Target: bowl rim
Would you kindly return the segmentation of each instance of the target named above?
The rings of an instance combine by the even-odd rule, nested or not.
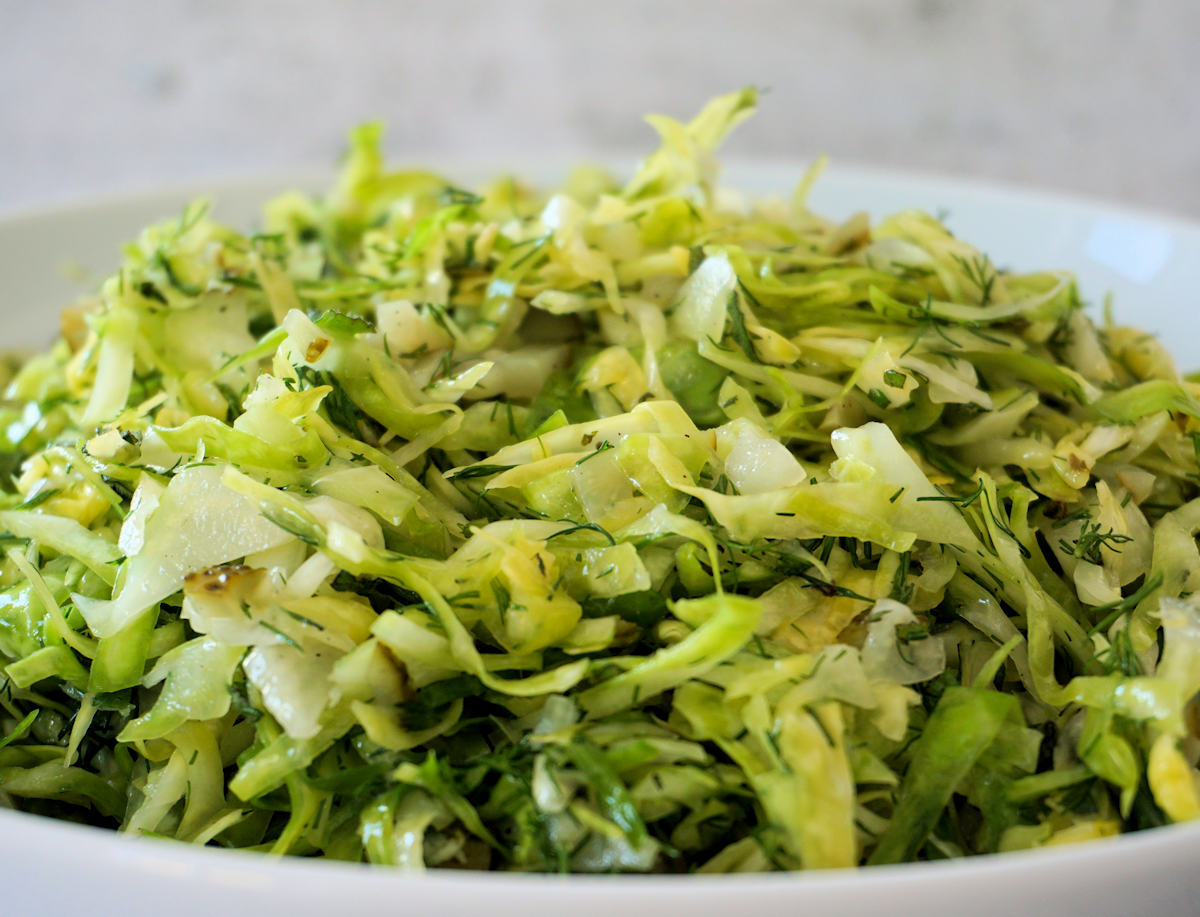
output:
[[[1079,842],[951,859],[872,866],[759,873],[683,874],[570,874],[430,868],[412,872],[364,863],[191,845],[174,839],[124,834],[116,830],[0,808],[0,853],[20,848],[73,849],[75,858],[97,862],[107,859],[128,863],[142,857],[204,872],[258,875],[290,886],[364,881],[391,886],[429,886],[432,890],[450,885],[474,893],[527,893],[542,887],[560,887],[565,880],[593,894],[649,893],[671,896],[718,892],[834,891],[853,883],[855,887],[932,882],[954,877],[960,882],[986,882],[1007,874],[1027,880],[1048,875],[1066,883],[1079,878],[1072,866],[1100,870],[1108,864],[1140,862],[1170,848],[1177,859],[1183,847],[1194,857],[1200,856],[1200,821],[1178,823]]]
[[[1106,199],[1102,195],[1064,190],[1039,184],[977,176],[954,171],[887,166],[851,159],[829,159],[814,187],[818,190],[824,182],[907,184],[950,194],[965,194],[1014,204],[1065,207],[1090,216],[1118,216],[1174,230],[1200,231],[1200,217],[1146,205]],[[317,190],[330,187],[338,171],[336,166],[300,165],[277,171],[266,169],[238,169],[212,175],[198,174],[179,181],[154,181],[111,190],[96,190],[65,198],[0,205],[0,225],[30,219],[65,218],[85,212],[155,203],[164,199],[212,198],[219,208],[222,198],[242,194],[281,193],[292,189]],[[636,153],[610,150],[582,158],[567,152],[530,155],[414,156],[393,159],[392,165],[401,168],[430,168],[451,179],[461,176],[472,180],[506,174],[533,181],[564,175],[571,166],[582,162],[607,168],[619,177],[640,161]],[[763,172],[773,179],[790,175],[790,181],[769,194],[789,193],[805,171],[819,159],[819,155],[735,154],[721,155],[718,187],[739,190],[725,178]],[[427,159],[439,160],[432,166]]]

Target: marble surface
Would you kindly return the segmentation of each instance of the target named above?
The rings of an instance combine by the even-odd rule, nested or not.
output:
[[[824,151],[843,161],[955,174],[1077,193],[1200,218],[1200,118],[1196,117],[1200,5],[1189,0],[959,0],[846,0],[717,2],[713,0],[581,3],[556,0],[397,2],[189,2],[185,0],[82,2],[0,0],[0,210],[164,184],[334,162],[347,127],[368,117],[387,120],[392,154],[414,162],[446,153],[503,160],[623,150],[635,157],[654,142],[640,115],[649,110],[685,117],[710,95],[748,83],[769,88],[758,115],[729,142],[730,153],[800,158]]]

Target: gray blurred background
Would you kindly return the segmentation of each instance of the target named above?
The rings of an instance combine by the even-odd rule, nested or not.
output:
[[[686,117],[708,96],[747,84],[770,88],[758,116],[729,143],[729,152],[787,158],[829,152],[835,160],[947,173],[1071,192],[1200,217],[1199,2],[1171,0],[957,0],[768,0],[667,2],[518,0],[514,2],[199,2],[72,2],[0,0],[0,210],[153,186],[334,162],[346,129],[360,119],[382,118],[389,124],[388,147],[399,158],[422,161],[440,153],[496,160],[647,150],[654,138],[640,116],[650,110]]]

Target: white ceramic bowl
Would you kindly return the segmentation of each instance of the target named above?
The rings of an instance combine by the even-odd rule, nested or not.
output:
[[[957,861],[835,872],[749,876],[554,877],[441,872],[411,877],[379,868],[297,859],[279,859],[138,838],[0,810],[0,913],[7,916],[75,913],[138,915],[286,914],[290,917],[331,913],[463,915],[620,915],[835,914],[844,917],[967,915],[1167,915],[1200,913],[1200,824],[1176,826],[1075,846]],[[820,180],[810,199],[814,210],[839,217],[863,208],[876,215],[907,207],[946,212],[951,229],[990,253],[995,263],[1020,269],[1069,268],[1078,273],[1084,298],[1095,304],[1112,291],[1117,318],[1162,334],[1185,369],[1200,368],[1200,225],[1056,195],[921,176],[834,167]],[[325,176],[295,175],[221,183],[208,189],[182,188],[0,218],[0,316],[4,347],[44,345],[57,325],[57,313],[81,288],[63,270],[68,264],[98,280],[117,264],[120,245],[149,222],[173,215],[196,193],[210,191],[219,217],[238,226],[253,226],[261,202],[286,187],[322,188]],[[800,172],[798,164],[741,161],[726,169],[727,184],[754,194],[787,194]],[[442,171],[464,185],[495,171],[475,164],[445,165]],[[522,172],[533,180],[552,179],[559,170],[536,163]]]

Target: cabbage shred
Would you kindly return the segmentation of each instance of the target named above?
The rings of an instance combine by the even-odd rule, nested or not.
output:
[[[267,205],[262,232],[248,236],[212,221],[204,203],[142,233],[95,295],[67,312],[53,348],[5,371],[0,510],[0,805],[194,843],[392,865],[590,872],[809,869],[953,857],[1097,838],[1200,815],[1195,696],[1200,686],[1200,386],[1180,378],[1162,344],[1137,330],[1089,320],[1070,274],[1008,272],[923,212],[831,222],[806,207],[807,174],[793,200],[748,202],[718,186],[714,149],[757,100],[745,90],[715,99],[689,124],[653,117],[663,143],[623,186],[598,169],[580,169],[549,196],[508,178],[468,192],[427,171],[386,171],[375,124],[356,129],[341,177],[326,198],[288,193]]]

